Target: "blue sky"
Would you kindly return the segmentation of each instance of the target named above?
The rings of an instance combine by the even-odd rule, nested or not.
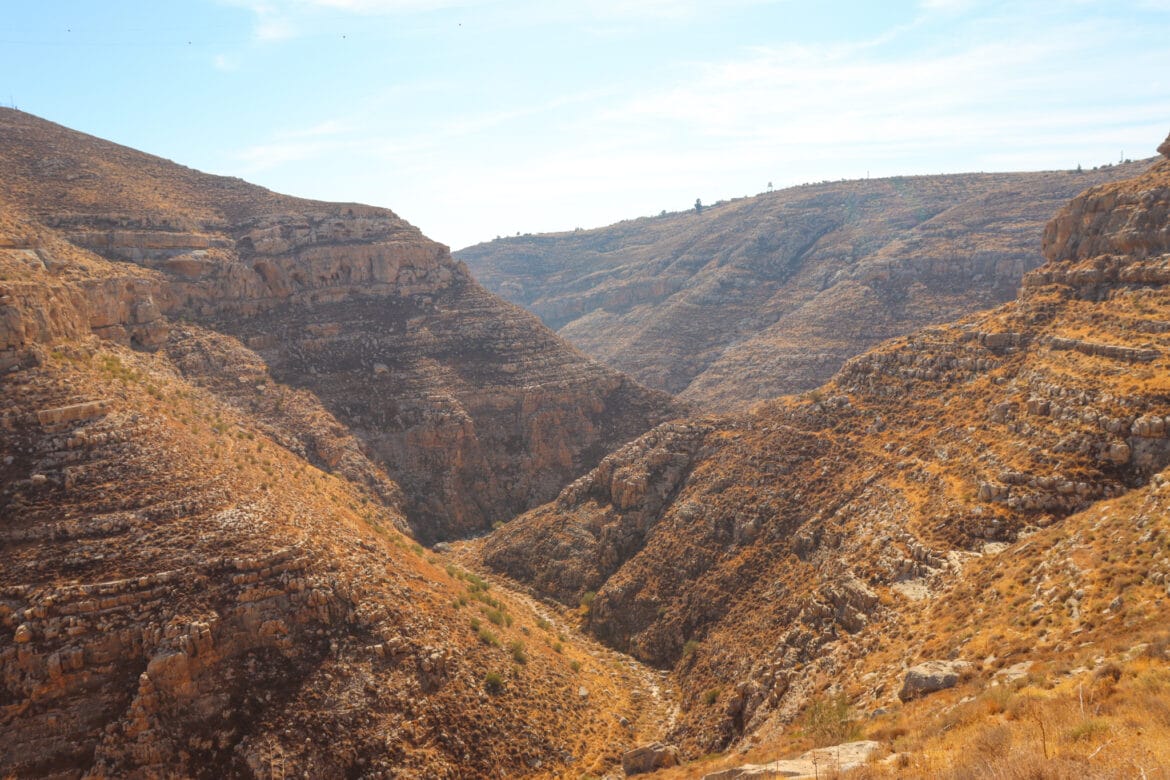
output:
[[[1056,2],[957,0],[818,1],[768,0],[173,0],[166,2],[4,0],[0,17],[0,103],[210,172],[238,176],[288,194],[386,205],[453,249],[500,235],[589,227],[762,191],[811,181],[920,173],[1068,168],[1149,156],[1170,129],[1170,0],[1063,0]]]

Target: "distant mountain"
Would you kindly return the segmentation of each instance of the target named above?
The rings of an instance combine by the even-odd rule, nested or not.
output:
[[[632,220],[593,230],[500,239],[455,252],[487,288],[531,310],[582,350],[648,384],[709,408],[721,409],[815,387],[828,380],[846,360],[883,340],[1010,300],[1024,274],[1042,262],[1038,247],[1044,223],[1058,207],[1086,187],[1133,176],[1149,165],[1148,161],[1089,171],[921,176],[808,185],[721,203],[696,211]]]

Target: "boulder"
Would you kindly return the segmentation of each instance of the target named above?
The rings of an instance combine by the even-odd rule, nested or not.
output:
[[[679,764],[679,755],[677,747],[659,742],[654,742],[626,752],[622,757],[622,767],[626,775],[642,774],[664,768],[675,766]]]
[[[953,661],[933,660],[924,662],[909,669],[905,674],[902,687],[898,695],[900,700],[904,702],[924,695],[955,686],[972,665],[964,661]]]

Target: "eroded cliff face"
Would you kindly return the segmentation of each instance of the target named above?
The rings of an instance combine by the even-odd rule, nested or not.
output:
[[[171,326],[181,319],[242,339],[278,384],[311,392],[354,436],[361,458],[374,459],[405,491],[405,512],[417,536],[428,541],[473,533],[555,496],[562,485],[591,467],[609,450],[676,412],[668,396],[650,391],[581,355],[543,328],[535,318],[483,291],[448,251],[387,210],[353,204],[327,204],[278,195],[238,180],[209,176],[6,109],[0,113],[3,200],[13,207],[1,249],[13,270],[0,286],[0,367],[16,367],[33,359],[29,346],[88,332],[143,350],[165,349],[182,356],[198,348],[183,341],[191,331]],[[201,384],[225,388],[235,381],[230,360],[200,364],[179,360]]]
[[[1149,162],[1094,171],[906,177],[802,186],[716,205],[702,211],[633,220],[594,230],[502,239],[457,252],[488,288],[534,311],[572,343],[651,386],[674,392],[703,408],[724,410],[821,385],[853,356],[889,338],[1011,300],[1024,274],[1041,264],[1040,236],[1052,213],[1085,187],[1133,176]]]
[[[688,708],[677,736],[697,754],[791,718],[824,681],[868,681],[860,701],[881,703],[904,660],[922,651],[903,634],[935,589],[959,581],[966,561],[1144,487],[1170,463],[1170,307],[1166,203],[1170,195],[1170,161],[1164,159],[1133,180],[1091,189],[1068,204],[1047,229],[1047,263],[1026,277],[1018,300],[985,314],[897,339],[849,361],[831,382],[811,394],[762,404],[750,413],[663,425],[606,458],[598,468],[563,491],[557,501],[522,516],[481,543],[480,560],[570,604],[594,589],[588,624],[595,634],[649,662],[674,669]],[[1075,620],[1058,632],[1016,636],[996,655],[1025,648],[1057,652],[1078,629]],[[705,701],[717,690],[718,707]]]
[[[386,210],[288,199],[235,180],[211,177],[4,109],[0,122],[0,712],[6,738],[0,776],[187,777],[518,776],[607,771],[634,742],[656,736],[668,704],[652,678],[592,647],[557,640],[546,612],[431,555],[403,532],[427,539],[478,530],[500,515],[552,495],[621,439],[633,437],[669,408],[667,400],[582,357],[527,315],[481,290],[447,252]]]

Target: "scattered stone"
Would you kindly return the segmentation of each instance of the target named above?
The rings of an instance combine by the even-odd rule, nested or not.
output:
[[[679,765],[679,753],[677,747],[656,741],[647,745],[638,747],[623,754],[622,759],[622,769],[628,775],[641,774]]]
[[[927,694],[954,687],[971,668],[971,664],[964,661],[954,661],[932,660],[917,665],[907,670],[898,697],[904,702]]]
[[[993,677],[993,684],[997,684],[1010,685],[1021,679],[1026,678],[1033,664],[1031,661],[1023,661],[997,671]]]

